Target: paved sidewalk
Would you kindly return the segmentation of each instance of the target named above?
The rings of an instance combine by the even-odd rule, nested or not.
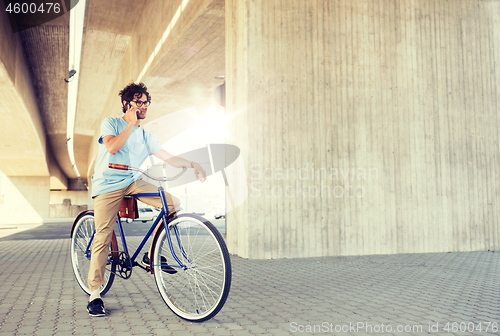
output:
[[[43,223],[33,223],[29,224],[22,224],[4,225],[0,225],[0,238],[2,238],[7,237],[20,232],[27,231],[34,229],[43,225]]]
[[[0,335],[6,335],[266,335],[428,335],[500,335],[500,253],[487,252],[391,255],[272,260],[249,260],[233,257],[233,284],[227,303],[220,313],[211,320],[200,324],[187,322],[176,317],[163,302],[158,293],[152,276],[139,269],[127,280],[116,279],[110,291],[104,298],[109,317],[91,319],[86,312],[86,297],[74,280],[69,256],[69,240],[0,241]]]
[[[26,223],[4,224],[0,224],[0,239],[14,235],[23,232],[32,230],[37,228],[41,228],[43,225],[57,223],[71,223],[74,221],[74,217],[67,218],[45,218],[42,222],[38,223]]]

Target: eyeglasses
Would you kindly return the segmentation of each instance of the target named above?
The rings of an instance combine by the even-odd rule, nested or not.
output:
[[[135,101],[130,101],[135,103],[137,107],[140,107],[144,105],[144,107],[147,107],[151,104],[149,103],[151,102],[147,101],[133,100]]]

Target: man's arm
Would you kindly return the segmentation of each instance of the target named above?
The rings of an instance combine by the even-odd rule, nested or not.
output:
[[[126,142],[133,128],[133,124],[128,124],[126,128],[118,135],[117,136],[109,135],[106,136],[102,138],[103,143],[105,144],[106,148],[110,154],[115,155],[123,146]]]
[[[108,135],[102,138],[103,143],[105,144],[106,148],[110,154],[115,155],[123,146],[126,142],[132,131],[137,122],[137,116],[136,114],[137,108],[133,107],[129,107],[129,108],[125,114],[125,120],[128,121],[128,125],[126,127],[121,133],[116,136]]]
[[[189,161],[180,157],[176,157],[162,149],[153,155],[158,158],[168,163],[174,167],[178,168],[182,167],[186,167],[191,168],[191,161]],[[196,178],[200,180],[201,182],[205,181],[206,177],[206,173],[199,163],[194,163],[194,171]],[[199,178],[199,174],[201,174],[202,178]]]

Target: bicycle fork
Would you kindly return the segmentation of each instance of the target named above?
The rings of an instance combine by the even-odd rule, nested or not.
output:
[[[170,232],[170,230],[168,230],[167,224],[165,224],[165,228],[170,251],[173,257],[182,269],[187,269],[187,266],[184,265],[177,256],[174,250]],[[191,259],[188,257],[181,242],[179,230],[177,226],[176,225],[173,229],[176,237],[177,243],[182,254],[185,259],[186,259],[188,263],[192,263]]]
[[[169,214],[169,210],[168,206],[163,187],[161,185],[158,189],[163,208],[163,220],[164,228],[166,233],[170,251],[173,258],[178,263],[179,267],[186,271],[187,266],[183,264],[179,258],[176,254],[174,250],[170,232],[168,225],[167,218]],[[187,255],[185,251],[180,238],[180,234],[177,226],[173,227],[179,249],[187,262],[191,264],[192,262]]]

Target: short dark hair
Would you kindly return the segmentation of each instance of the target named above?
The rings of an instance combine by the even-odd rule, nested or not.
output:
[[[129,102],[133,100],[135,98],[140,98],[144,93],[147,97],[147,100],[150,104],[151,100],[151,97],[147,90],[147,88],[143,82],[136,84],[137,83],[132,83],[128,85],[122,90],[119,93],[120,98],[121,96],[121,101],[123,105],[123,101]],[[122,106],[123,113],[127,112],[127,108],[125,104],[124,106]]]

